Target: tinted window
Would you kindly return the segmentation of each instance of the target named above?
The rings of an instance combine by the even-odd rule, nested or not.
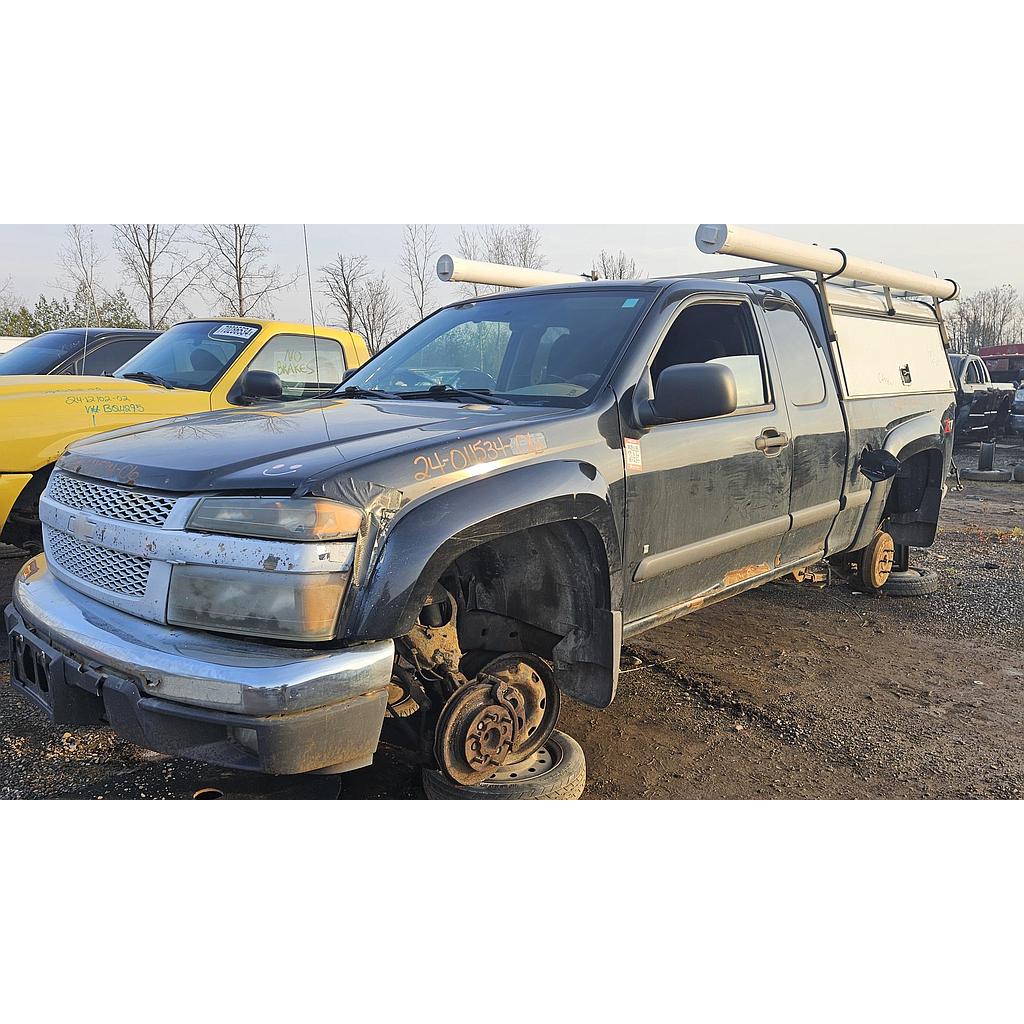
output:
[[[965,381],[972,384],[981,383],[981,378],[978,367],[977,361],[972,359],[968,362]]]
[[[653,293],[644,289],[588,286],[546,293],[504,294],[491,298],[470,301],[442,310],[418,324],[349,378],[346,385],[397,393],[424,390],[439,384],[492,392],[523,404],[579,406],[607,373],[649,305]]]
[[[314,340],[312,336],[296,335],[280,335],[269,341],[253,360],[248,369],[264,370],[276,373],[282,380],[283,398],[291,400],[313,397],[334,389],[341,383],[345,370],[343,353],[340,345],[334,340],[321,338]]]
[[[804,320],[796,311],[790,308],[766,309],[766,315],[783,379],[783,388],[790,403],[797,406],[814,405],[825,399],[825,385],[817,353],[817,347]]]
[[[0,375],[11,374],[46,374],[77,352],[82,344],[83,332],[54,331],[47,332],[20,344],[12,350],[0,356]]]
[[[699,303],[683,310],[673,323],[651,366],[652,381],[656,396],[658,376],[669,366],[688,363],[715,363],[728,366],[737,382],[737,408],[762,406],[770,400],[760,341],[750,308],[746,303]]]
[[[165,332],[117,370],[115,376],[127,377],[136,372],[152,373],[180,388],[209,391],[238,356],[258,334],[261,329],[258,325],[243,324],[221,321],[199,321],[176,325]]]
[[[82,373],[89,375],[101,375],[105,373],[111,373],[121,367],[125,362],[144,348],[147,343],[145,339],[125,339],[112,341],[94,348],[90,347],[86,352]]]

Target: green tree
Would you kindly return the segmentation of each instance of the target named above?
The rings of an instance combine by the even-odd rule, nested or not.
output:
[[[66,298],[58,299],[49,299],[41,294],[32,313],[37,327],[36,333],[74,326],[79,326],[75,312],[70,302]]]
[[[32,337],[42,332],[33,314],[24,304],[16,306],[5,306],[0,309],[0,336],[11,337]]]
[[[100,306],[98,312],[99,324],[104,327],[142,328],[146,325],[135,310],[123,289],[119,289],[114,293],[108,296]]]

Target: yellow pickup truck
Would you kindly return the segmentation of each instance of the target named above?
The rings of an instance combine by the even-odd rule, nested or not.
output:
[[[369,355],[365,341],[358,334],[326,327],[250,319],[221,318],[183,322],[173,326],[110,376],[0,376],[0,541],[33,550],[39,550],[38,500],[54,463],[72,443],[81,438],[146,422],[237,406],[247,406],[264,399],[289,401],[315,397],[339,386],[346,372],[365,363]]]

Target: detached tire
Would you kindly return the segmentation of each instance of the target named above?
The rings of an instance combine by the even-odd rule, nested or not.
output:
[[[924,568],[911,568],[904,572],[898,571],[891,572],[888,579],[882,588],[882,593],[894,597],[913,597],[931,595],[939,589],[939,577],[935,570]]]
[[[423,787],[428,798],[434,800],[578,800],[583,793],[586,781],[586,763],[583,749],[576,740],[566,734],[556,730],[539,750],[521,763],[502,769],[486,780],[474,786],[462,786],[452,781],[440,771],[426,768],[423,773]]]
[[[967,469],[959,471],[961,478],[969,481],[982,482],[1008,482],[1012,479],[1012,475],[1011,471],[1005,470],[988,470]]]

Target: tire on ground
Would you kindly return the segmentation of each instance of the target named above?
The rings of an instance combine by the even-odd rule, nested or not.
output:
[[[1013,476],[1010,470],[987,470],[965,469],[960,471],[961,478],[966,480],[980,482],[1009,482]]]
[[[882,589],[882,593],[894,597],[904,597],[925,596],[936,592],[939,588],[939,576],[934,569],[912,567],[905,572],[897,571],[892,572]]]
[[[583,750],[577,740],[555,729],[545,744],[545,748],[557,748],[560,759],[553,769],[539,778],[524,777],[502,782],[485,781],[474,786],[463,786],[453,782],[439,770],[423,769],[423,786],[428,798],[435,800],[577,800],[582,795],[586,780],[586,762]]]

